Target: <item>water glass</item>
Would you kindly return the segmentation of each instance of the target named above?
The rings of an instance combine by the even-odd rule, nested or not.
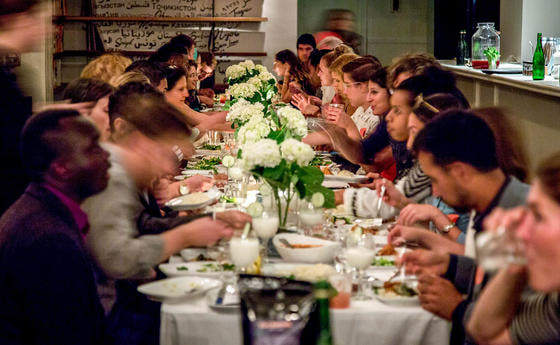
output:
[[[496,271],[511,264],[525,265],[527,261],[524,252],[524,245],[521,239],[516,236],[514,230],[508,230],[504,227],[500,227],[494,231],[487,231],[480,233],[476,236],[476,255],[478,264],[486,271],[491,272]]]
[[[270,239],[277,233],[279,225],[279,220],[278,215],[275,209],[269,209],[264,211],[260,217],[252,217],[252,227],[258,238],[262,239],[262,244],[264,248],[264,255],[263,259],[264,263],[268,263],[268,251]]]
[[[358,291],[354,298],[356,300],[367,300],[372,298],[370,296],[365,295],[364,291],[363,280],[364,270],[368,268],[373,262],[375,258],[375,252],[376,250],[374,238],[369,234],[362,234],[359,238],[355,238],[355,236],[348,236],[347,241],[347,246],[345,254],[346,263],[357,270],[358,287]]]

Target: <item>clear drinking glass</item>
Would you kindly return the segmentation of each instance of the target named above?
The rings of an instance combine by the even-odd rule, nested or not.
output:
[[[476,235],[476,256],[478,264],[486,271],[493,272],[505,267],[510,264],[515,264],[524,265],[527,261],[524,252],[524,245],[521,239],[516,236],[514,231],[508,230],[504,227],[500,227],[494,231],[485,231]]]
[[[299,204],[299,219],[304,229],[304,234],[309,236],[314,234],[315,232],[320,232],[320,230],[318,231],[318,225],[324,223],[324,209],[321,207],[316,207],[310,202],[306,200],[301,200]]]
[[[279,225],[279,220],[277,211],[274,209],[265,209],[260,217],[252,217],[252,227],[257,236],[261,239],[264,249],[264,255],[263,259],[264,263],[268,263],[268,250],[270,239],[277,233]]]
[[[372,264],[375,258],[375,250],[376,250],[374,238],[369,234],[363,234],[357,239],[353,236],[348,236],[347,241],[347,246],[345,254],[346,263],[357,270],[358,276],[358,291],[354,297],[355,300],[367,300],[372,298],[370,296],[365,295],[364,291],[363,280],[364,270]]]
[[[231,261],[235,265],[237,273],[242,273],[246,272],[247,267],[254,263],[258,257],[259,253],[259,240],[252,235],[245,238],[241,237],[233,237],[230,241],[229,245]]]

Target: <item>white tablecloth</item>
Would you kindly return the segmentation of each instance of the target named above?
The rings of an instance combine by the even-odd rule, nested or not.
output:
[[[413,345],[417,344],[434,345],[449,343],[450,323],[423,310],[418,306],[392,306],[386,305],[376,300],[352,302],[351,308],[342,310],[331,309],[331,320],[335,344],[346,345],[382,344],[387,345],[394,344]],[[161,311],[161,328],[160,333],[161,345],[242,345],[241,317],[239,311],[224,313],[219,313],[212,310],[207,306],[204,297],[178,304],[163,303]]]

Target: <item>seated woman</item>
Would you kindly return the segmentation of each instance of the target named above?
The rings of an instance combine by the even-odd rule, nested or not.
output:
[[[213,101],[215,94],[214,88],[215,84],[215,76],[214,72],[217,66],[217,61],[213,53],[209,52],[201,52],[199,54],[201,61],[200,65],[198,65],[198,78],[200,82],[198,91],[199,97],[202,96],[204,97],[200,100],[205,104],[210,107],[212,107],[214,102]]]
[[[397,164],[397,187],[392,182],[382,179],[377,179],[374,184],[377,192],[366,188],[355,190],[351,189],[344,192],[344,202],[348,210],[352,209],[356,215],[389,218],[396,215],[399,210],[412,203],[423,203],[431,194],[431,181],[423,172],[416,161],[411,169],[402,168],[403,164],[401,160],[410,158],[410,149],[414,140],[409,135],[410,117],[412,116],[415,103],[416,96],[422,94],[434,94],[441,91],[452,90],[454,85],[454,77],[449,73],[438,69],[431,71],[425,75],[416,76],[406,80],[398,86],[391,97],[391,110],[387,116],[387,131],[393,140],[400,142],[406,141],[405,152],[394,151],[393,155]],[[441,99],[440,109],[432,106],[431,111],[435,114],[442,110],[459,106],[461,102],[450,95]],[[379,211],[376,206],[381,185],[386,186],[385,202]],[[419,127],[418,122],[414,122],[414,117],[411,122]],[[426,103],[419,102],[426,106]],[[413,136],[417,132],[413,131]]]
[[[93,104],[90,111],[88,112],[87,117],[95,123],[100,133],[100,140],[104,141],[109,139],[110,135],[109,117],[108,110],[109,96],[116,90],[109,84],[100,80],[80,78],[69,83],[65,89],[63,97],[66,100],[70,100],[70,103],[92,102]]]
[[[273,67],[274,71],[279,77],[283,77],[283,80],[279,83],[278,87],[282,102],[290,103],[292,98],[293,94],[303,92],[307,94],[315,94],[315,89],[312,85],[309,75],[304,69],[297,57],[291,50],[286,49],[279,52],[275,55],[275,59]]]
[[[187,86],[187,74],[184,68],[175,66],[170,66],[166,69],[167,89],[165,96],[166,100],[178,109],[186,118],[189,124],[190,125],[196,128],[201,132],[211,129],[227,131],[231,131],[231,125],[225,122],[227,112],[205,113],[196,112],[184,103],[189,94]]]
[[[197,73],[197,64],[191,61],[187,65],[186,72],[187,70],[187,76],[186,81],[188,93],[185,103],[192,109],[196,111],[202,110],[202,105],[198,96],[197,91],[198,74]]]
[[[382,67],[369,58],[359,58],[349,62],[343,66],[344,94],[350,106],[356,109],[350,117],[343,109],[326,106],[325,111],[325,117],[327,124],[331,124],[345,129],[346,135],[352,140],[358,141],[373,131],[379,122],[379,117],[374,115],[367,100],[368,90],[369,75],[371,71]],[[332,144],[327,132],[318,132],[310,133],[304,140],[307,144],[313,145]]]
[[[512,232],[511,236],[517,236],[524,244],[524,254],[527,260],[527,265],[510,264],[500,270],[484,289],[472,313],[467,326],[467,331],[479,344],[560,344],[560,276],[558,272],[560,265],[560,184],[560,152],[543,161],[537,170],[536,176],[527,199],[528,206],[507,211],[497,210],[485,219],[485,229],[496,229],[501,226]],[[538,292],[524,297],[527,283],[534,290]]]
[[[302,93],[293,95],[292,100],[292,104],[298,108],[306,116],[320,116],[321,106],[332,102],[337,103],[343,102],[336,95],[336,91],[333,85],[332,75],[328,68],[339,56],[349,53],[353,53],[352,49],[345,45],[341,45],[322,56],[317,67],[317,76],[319,77],[321,85],[320,92],[321,96],[320,99],[310,95]]]
[[[108,54],[103,54],[90,62],[81,70],[80,78],[95,79],[109,83],[112,77],[122,74],[125,70],[133,61],[129,58],[116,53],[110,53]]]

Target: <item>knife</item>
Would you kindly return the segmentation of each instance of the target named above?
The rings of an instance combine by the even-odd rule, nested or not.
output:
[[[217,296],[215,303],[216,305],[220,305],[224,303],[223,302],[225,295],[227,287],[228,284],[223,284],[218,293]]]

